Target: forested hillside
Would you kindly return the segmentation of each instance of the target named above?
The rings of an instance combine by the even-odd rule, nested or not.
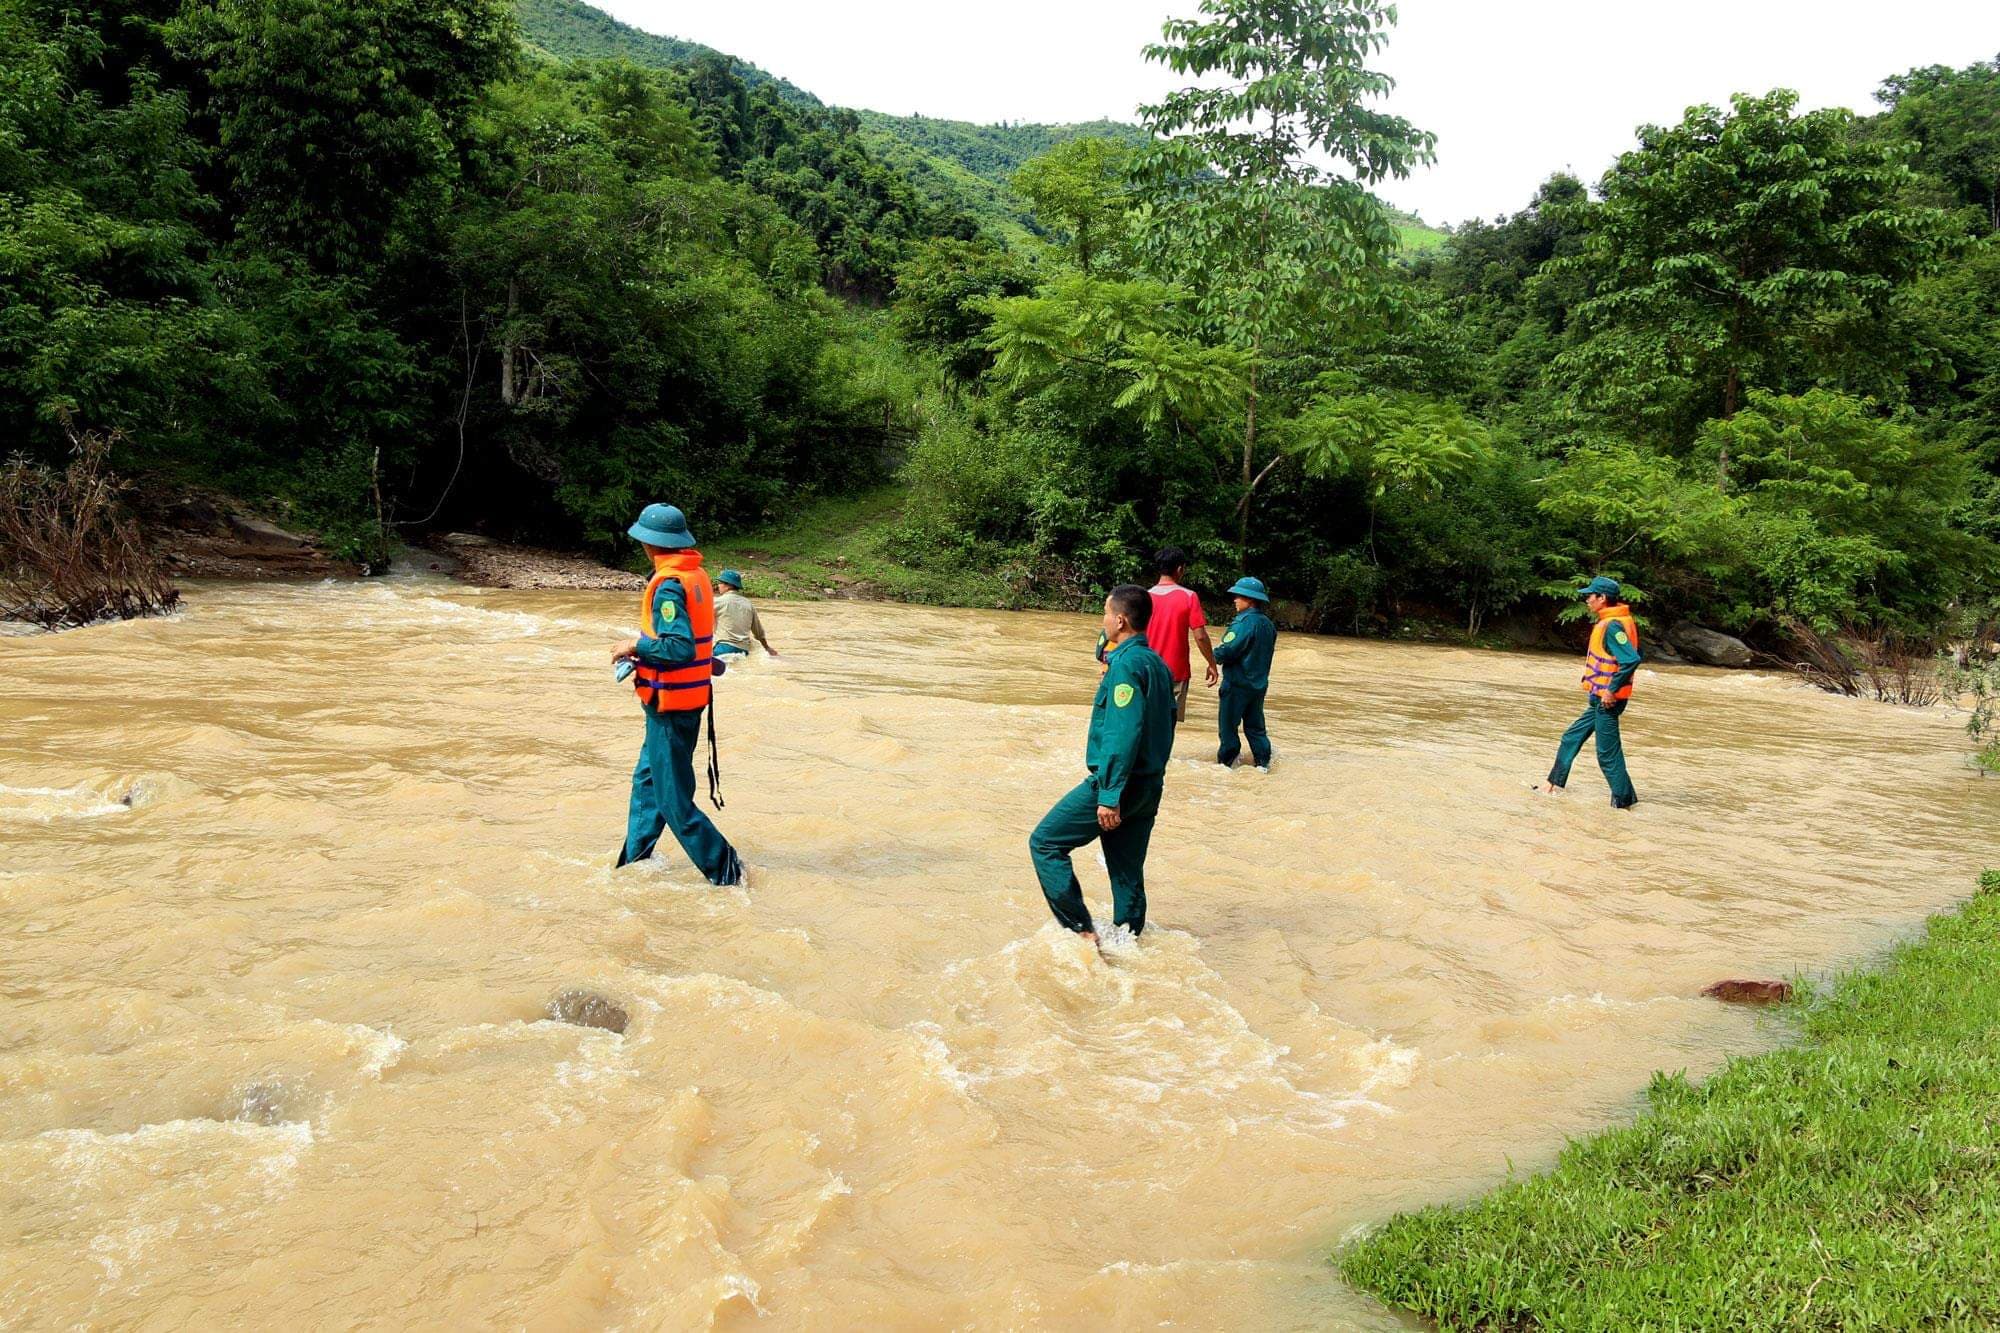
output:
[[[1315,625],[1370,630],[1419,616],[1477,626],[1510,609],[1553,615],[1574,578],[1599,569],[1625,579],[1659,623],[1693,617],[1770,644],[1812,629],[1930,642],[1992,613],[2000,436],[2000,61],[1889,78],[1873,115],[1799,111],[1790,93],[1754,94],[1651,128],[1595,183],[1555,176],[1512,217],[1466,226],[1421,256],[1373,191],[1430,158],[1431,138],[1382,109],[1339,98],[1249,137],[1211,103],[1200,72],[1249,56],[1248,98],[1281,101],[1299,60],[1330,65],[1323,84],[1387,90],[1366,66],[1389,15],[1362,0],[1268,6],[1221,0],[1257,39],[1222,51],[1197,24],[1148,52],[1191,80],[1127,127],[974,126],[831,109],[730,58],[661,41],[639,65],[628,29],[537,0],[526,40],[508,0],[123,0],[85,13],[45,0],[0,0],[0,436],[49,463],[68,448],[62,422],[122,433],[116,462],[131,475],[220,488],[283,508],[377,564],[395,539],[447,524],[619,554],[629,510],[669,494],[725,533],[798,512],[806,500],[895,483],[908,495],[885,546],[917,585],[979,571],[1018,603],[1071,604],[1132,573],[1162,540],[1191,547],[1208,582],[1253,569]]]
[[[991,125],[857,109],[861,141],[876,158],[902,175],[930,206],[969,215],[996,238],[1017,242],[1032,236],[1035,224],[1032,212],[1012,187],[1012,176],[1026,162],[1073,138],[1102,138],[1135,144],[1145,140],[1145,131],[1135,124],[1104,120],[1065,125],[1014,122]],[[717,60],[753,91],[768,83],[786,100],[817,107],[820,99],[780,78],[700,44],[652,34],[622,22],[578,0],[514,0],[525,40],[536,48],[567,58],[624,59],[650,68],[675,69]],[[1416,254],[1438,248],[1444,235],[1411,216],[1396,216],[1405,249]]]
[[[649,68],[670,69],[716,58],[751,90],[769,84],[786,100],[817,108],[820,100],[801,88],[758,67],[698,43],[650,33],[621,22],[604,11],[579,0],[514,0],[514,10],[525,42],[533,48],[559,58],[578,60],[624,59]]]

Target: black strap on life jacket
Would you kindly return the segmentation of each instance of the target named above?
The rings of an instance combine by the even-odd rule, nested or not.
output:
[[[707,707],[707,733],[709,752],[707,775],[710,802],[715,809],[723,809],[726,804],[720,793],[720,767],[715,722],[714,691]]]

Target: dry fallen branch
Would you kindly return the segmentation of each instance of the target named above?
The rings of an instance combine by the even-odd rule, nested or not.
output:
[[[1783,626],[1799,657],[1790,665],[1807,681],[1829,692],[1918,707],[1936,704],[1944,695],[1945,683],[1938,670],[1935,652],[1929,646],[1915,646],[1892,630],[1873,636],[1855,631],[1837,635],[1824,634],[1799,619],[1787,618]]]
[[[72,445],[72,461],[62,473],[19,456],[0,466],[0,619],[22,621],[54,630],[166,612],[178,604],[179,594],[143,543],[134,524],[120,515],[118,502],[122,487],[111,472],[107,461],[116,437],[93,432],[78,432],[66,417],[63,423]]]

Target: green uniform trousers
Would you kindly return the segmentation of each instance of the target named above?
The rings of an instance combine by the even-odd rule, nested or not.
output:
[[[1566,786],[1572,766],[1586,739],[1594,735],[1597,760],[1609,786],[1614,807],[1627,808],[1637,803],[1637,796],[1629,776],[1622,750],[1619,719],[1629,701],[1621,700],[1607,705],[1593,694],[1584,713],[1564,731],[1548,780],[1558,788]]]
[[[1225,682],[1218,693],[1218,717],[1220,744],[1218,762],[1226,766],[1233,765],[1241,754],[1242,744],[1238,734],[1239,727],[1247,739],[1254,764],[1267,767],[1271,758],[1271,747],[1265,725],[1264,708],[1266,691]]]
[[[1144,861],[1163,792],[1164,774],[1130,778],[1124,790],[1119,828],[1106,832],[1097,823],[1098,796],[1094,779],[1088,779],[1059,799],[1031,834],[1029,845],[1035,871],[1053,914],[1064,927],[1077,933],[1095,930],[1070,859],[1071,852],[1101,838],[1114,901],[1114,924],[1128,927],[1135,936],[1143,931],[1147,906],[1144,882]]]
[[[660,713],[647,710],[645,740],[633,776],[626,839],[618,862],[619,866],[651,856],[664,831],[670,829],[694,866],[714,885],[734,885],[742,879],[742,865],[737,853],[715,826],[694,804],[695,782],[693,759],[704,711],[695,710]]]

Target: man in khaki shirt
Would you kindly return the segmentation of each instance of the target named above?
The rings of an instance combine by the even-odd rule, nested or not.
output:
[[[715,603],[714,651],[719,655],[748,653],[753,637],[771,657],[779,656],[769,643],[759,615],[753,603],[742,592],[742,575],[733,569],[723,569],[714,580],[719,593]]]

